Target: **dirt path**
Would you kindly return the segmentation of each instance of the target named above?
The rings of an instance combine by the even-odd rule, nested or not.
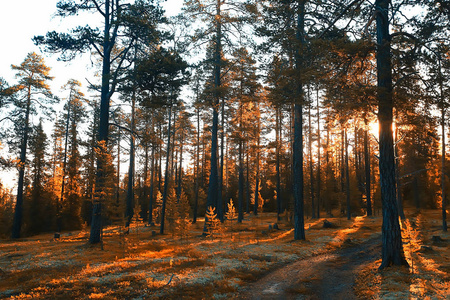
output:
[[[362,269],[367,262],[375,260],[380,257],[381,249],[381,241],[379,235],[359,244],[345,243],[342,247],[331,253],[327,253],[301,260],[281,268],[271,273],[254,283],[250,284],[247,288],[241,295],[240,299],[357,299],[352,289],[356,275],[360,269]]]

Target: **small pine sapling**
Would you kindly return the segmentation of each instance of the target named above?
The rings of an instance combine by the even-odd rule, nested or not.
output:
[[[236,210],[233,203],[232,199],[230,199],[230,201],[227,205],[227,211],[225,215],[225,217],[228,223],[229,229],[229,230],[231,233],[231,237],[232,239],[233,220],[236,220],[237,218]]]
[[[155,206],[152,211],[152,217],[154,221],[156,224],[160,224],[161,220],[160,221],[161,216],[162,206],[162,195],[160,191],[158,191],[157,194],[155,202]]]
[[[189,201],[185,193],[183,191],[180,196],[180,199],[178,205],[178,212],[177,227],[177,231],[181,238],[182,239],[188,236],[188,234],[190,227],[191,223],[189,219],[190,211],[191,207],[190,206]]]
[[[140,226],[143,225],[143,219],[141,216],[141,208],[138,202],[136,201],[134,209],[134,214],[132,219],[132,223],[136,228],[137,237],[139,237],[139,233],[138,231]]]
[[[205,215],[206,221],[207,235],[208,235],[213,238],[215,237],[213,236],[220,234],[221,230],[222,230],[220,221],[217,217],[217,215],[215,212],[215,208],[209,206],[207,210]]]
[[[177,199],[174,189],[170,189],[167,199],[165,220],[167,225],[167,228],[168,232],[172,234],[172,238],[176,235],[177,227],[177,221],[179,218]]]

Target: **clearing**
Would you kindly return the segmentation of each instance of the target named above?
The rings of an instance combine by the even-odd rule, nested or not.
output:
[[[450,294],[450,268],[449,233],[443,233],[440,227],[440,212],[436,210],[423,210],[419,213],[407,211],[407,220],[402,222],[405,252],[411,268],[389,268],[379,273],[381,217],[356,217],[349,221],[342,218],[326,218],[335,227],[323,228],[324,219],[306,220],[306,241],[293,241],[293,227],[286,221],[278,222],[279,229],[271,229],[276,219],[276,214],[264,213],[257,216],[248,215],[242,224],[226,224],[225,228],[214,237],[201,237],[203,222],[191,225],[188,236],[183,238],[170,235],[154,235],[158,228],[135,224],[129,235],[123,235],[121,227],[109,227],[104,230],[104,251],[98,246],[87,245],[88,231],[64,232],[59,240],[54,240],[51,234],[40,235],[18,241],[0,240],[0,299],[69,299],[73,298],[92,299],[210,299],[228,299],[233,298],[252,299],[319,299],[338,298],[344,294],[345,298],[368,299],[419,298],[448,299]]]

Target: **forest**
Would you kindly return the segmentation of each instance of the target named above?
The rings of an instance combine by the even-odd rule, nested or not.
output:
[[[438,0],[296,0],[184,0],[181,14],[168,17],[159,0],[60,0],[53,17],[80,22],[67,32],[48,31],[32,38],[43,53],[30,52],[22,62],[10,62],[17,79],[11,83],[0,77],[0,171],[14,171],[17,181],[13,189],[0,177],[0,298],[67,299],[202,299],[206,298],[269,299],[398,299],[415,298],[448,299],[450,292],[450,238],[448,234],[446,196],[450,191],[448,150],[450,91],[450,1]],[[69,63],[84,54],[91,58],[94,81],[85,80],[85,74],[73,74],[60,91],[51,91],[52,69],[45,61],[44,53]],[[91,23],[83,23],[87,14]]]

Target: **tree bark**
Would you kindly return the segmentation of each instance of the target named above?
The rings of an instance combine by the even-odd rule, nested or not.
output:
[[[27,93],[27,102],[25,116],[24,133],[21,146],[20,158],[19,173],[17,195],[14,213],[12,232],[11,236],[13,239],[20,238],[22,224],[23,214],[23,198],[24,180],[26,160],[26,156],[27,148],[29,133],[29,120],[31,105],[31,86],[29,86]]]
[[[280,163],[280,155],[281,123],[281,119],[280,108],[276,106],[276,186],[277,208],[277,220],[279,221],[281,220],[282,206],[281,185]]]
[[[193,222],[195,225],[197,218],[198,208],[199,188],[199,184],[200,180],[199,176],[200,158],[200,110],[201,109],[197,108],[197,139],[196,154],[196,158],[195,179],[195,196],[194,205],[193,218]]]
[[[348,144],[347,129],[345,129],[344,131],[344,135],[345,159],[345,167],[346,187],[346,203],[347,209],[346,207],[347,215],[347,219],[350,220],[351,218],[351,214],[350,195],[350,186],[349,167],[349,161]]]
[[[321,135],[320,126],[320,116],[319,95],[319,90],[317,87],[317,93],[316,97],[317,103],[317,125],[318,129],[317,130],[318,134],[317,136],[318,146],[317,151],[318,159],[317,180],[317,218],[320,218],[320,214],[321,194],[321,149],[320,151],[321,145],[321,140],[320,133]]]
[[[379,134],[379,143],[380,155],[379,162],[382,206],[383,219],[382,230],[382,261],[379,270],[392,265],[408,265],[404,255],[401,234],[396,196],[395,171],[394,150],[392,126],[393,119],[392,78],[390,40],[388,11],[391,0],[377,0],[375,3],[376,14],[377,38],[377,74],[378,90],[377,94],[378,102],[378,120],[380,125]]]
[[[365,167],[365,188],[366,198],[367,212],[367,216],[372,216],[371,194],[371,186],[370,165],[370,152],[369,147],[368,130],[369,132],[368,125],[368,121],[366,116],[364,113],[364,121],[365,125],[364,136],[364,157],[365,163],[364,161]]]
[[[218,114],[220,95],[219,89],[221,86],[221,69],[222,49],[221,42],[222,38],[221,19],[221,0],[217,0],[216,9],[216,36],[214,54],[214,83],[215,93],[214,102],[212,107],[213,111],[211,134],[211,148],[210,169],[209,184],[206,205],[207,209],[210,206],[217,209],[219,184],[218,183],[218,163],[217,159],[218,145]],[[205,225],[203,230],[204,234],[207,232],[207,221],[205,218]]]
[[[98,132],[98,142],[105,142],[105,146],[108,140],[109,124],[110,88],[111,66],[111,53],[114,44],[110,38],[110,28],[111,24],[110,19],[110,0],[105,0],[104,17],[105,22],[104,27],[103,53],[102,66],[102,82],[100,104],[100,118]],[[95,191],[96,196],[94,198],[92,217],[89,242],[93,244],[101,242],[102,220],[102,204],[105,200],[104,192],[105,180],[105,172],[106,162],[104,161],[105,157],[102,152],[102,155],[99,155],[97,161],[97,169]],[[101,151],[106,151],[106,148],[101,148]]]
[[[308,143],[309,159],[309,167],[310,179],[311,209],[311,216],[314,220],[316,217],[315,205],[314,184],[314,174],[313,165],[312,144],[312,132],[311,111],[311,105],[310,103],[308,110],[308,123],[309,129],[308,127],[309,133]]]
[[[135,90],[133,90],[132,98],[131,115],[131,122],[130,127],[131,131],[130,136],[130,147],[129,160],[128,181],[127,185],[126,208],[126,227],[129,228],[133,215],[133,214],[138,212],[133,212],[134,206],[134,181],[135,159],[135,139],[134,135],[135,127]]]
[[[293,178],[294,208],[294,239],[297,240],[301,239],[305,240],[304,218],[303,179],[303,98],[303,84],[300,76],[303,69],[303,60],[302,49],[297,49],[295,60],[298,81],[297,83],[294,108],[294,130],[293,153]],[[297,14],[297,23],[296,38],[299,48],[304,46],[304,32],[305,10],[305,1],[300,1]]]
[[[260,130],[261,125],[260,122],[259,103],[257,103],[258,116],[257,117],[257,138],[256,159],[256,166],[255,183],[254,204],[254,213],[255,217],[258,213],[259,199],[259,183],[260,163]]]
[[[165,211],[167,200],[169,183],[170,179],[170,175],[169,166],[170,162],[171,142],[171,126],[172,120],[171,122],[172,114],[172,104],[170,104],[169,108],[168,129],[167,142],[166,163],[164,181],[164,187],[162,200],[161,219],[160,230],[160,234],[164,234],[165,216]]]
[[[440,80],[439,80],[441,104],[441,134],[442,138],[441,161],[441,198],[442,204],[441,202],[442,212],[442,228],[444,232],[447,232],[447,228],[446,211],[446,203],[445,180],[445,165],[446,155],[445,132],[445,113],[446,111],[443,87],[443,81],[441,69],[441,57],[439,57],[439,72]]]

